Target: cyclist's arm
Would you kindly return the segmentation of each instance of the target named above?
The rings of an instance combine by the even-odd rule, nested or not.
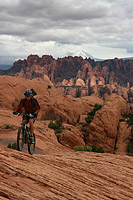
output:
[[[15,112],[19,112],[22,108],[23,106],[23,100],[21,100],[18,107],[16,108]]]
[[[40,107],[37,100],[35,100],[34,103],[35,103],[36,111],[35,112],[39,113],[40,109]]]

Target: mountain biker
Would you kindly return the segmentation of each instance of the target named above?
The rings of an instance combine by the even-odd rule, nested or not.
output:
[[[21,110],[24,106],[25,112],[25,114],[30,114],[30,112],[33,116],[34,114],[34,118],[29,118],[31,117],[26,116],[26,119],[24,115],[23,117],[23,121],[24,120],[28,121],[26,122],[30,124],[30,137],[31,141],[33,137],[34,128],[33,124],[37,118],[37,116],[40,110],[40,107],[37,100],[33,98],[33,95],[31,90],[27,89],[24,91],[25,99],[21,99],[21,100],[18,107],[16,108],[15,112],[12,113],[15,114],[16,114],[21,111]]]

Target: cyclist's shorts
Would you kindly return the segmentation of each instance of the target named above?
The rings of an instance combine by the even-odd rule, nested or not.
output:
[[[33,119],[33,123],[36,121],[37,117],[32,118],[27,116],[23,116],[23,120],[24,120],[28,123],[29,123],[29,119]]]

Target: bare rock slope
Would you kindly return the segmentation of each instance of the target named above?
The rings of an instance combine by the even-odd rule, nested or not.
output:
[[[35,80],[28,80],[6,76],[4,77],[0,77],[0,129],[0,200],[51,200],[107,200],[111,199],[118,200],[133,200],[133,159],[132,157],[109,154],[108,153],[102,154],[83,152],[77,153],[72,150],[69,145],[64,146],[58,143],[57,139],[53,130],[48,128],[49,121],[43,119],[47,116],[45,114],[47,108],[47,114],[51,114],[50,110],[54,109],[54,113],[53,117],[58,117],[66,122],[68,119],[71,124],[75,122],[79,114],[85,113],[93,109],[90,107],[96,103],[104,102],[98,98],[92,97],[87,97],[75,99],[70,96],[66,97],[57,92],[55,88],[48,89],[48,83]],[[13,143],[16,142],[17,131],[21,121],[21,117],[15,116],[12,115],[12,109],[15,108],[23,94],[23,91],[27,88],[32,88],[39,94],[36,96],[40,103],[42,110],[39,115],[39,117],[35,124],[36,144],[36,151],[34,155],[29,155],[27,152],[27,147],[25,146],[24,151],[20,152],[6,148],[9,142]],[[75,143],[82,142],[80,132],[77,130]],[[73,137],[77,127],[74,130],[72,124],[69,136]],[[5,124],[13,126],[14,127],[6,129]],[[68,138],[65,139],[62,135],[62,140],[68,141]],[[80,136],[80,140],[76,138]]]
[[[118,200],[133,200],[133,179],[132,175],[133,169],[133,158],[125,156],[119,156],[106,154],[86,153],[63,152],[55,151],[51,153],[44,155],[34,155],[32,156],[25,153],[20,153],[14,150],[0,149],[0,199],[3,200],[7,199],[14,200],[45,200],[43,199],[50,200],[76,200],[74,199],[81,200],[85,199],[98,200],[107,200],[111,199]]]
[[[103,104],[103,100],[95,96],[89,97],[78,98],[76,99],[69,96],[64,96],[51,84],[50,83],[48,79],[45,79],[45,81],[39,81],[35,79],[31,80],[27,80],[23,78],[19,78],[8,76],[0,76],[0,108],[4,108],[12,110],[16,108],[18,105],[21,98],[25,98],[23,94],[25,89],[29,88],[30,89],[34,89],[37,94],[36,98],[37,98],[39,102],[41,107],[41,111],[39,114],[39,119],[43,120],[46,119],[50,120],[59,119],[63,121],[68,123],[75,124],[79,115],[87,113],[91,108],[91,105],[95,105],[95,103]],[[48,87],[49,85],[53,87],[49,88]]]

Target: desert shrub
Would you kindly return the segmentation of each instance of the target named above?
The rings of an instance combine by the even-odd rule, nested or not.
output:
[[[120,122],[124,122],[125,120],[125,118],[121,118],[119,121]]]
[[[74,149],[76,151],[86,151],[85,146],[75,146]]]
[[[97,152],[97,148],[95,144],[94,144],[90,147],[92,147],[92,151],[95,152]]]
[[[96,152],[99,153],[104,153],[103,147],[100,146],[99,149],[98,147]]]
[[[128,126],[132,126],[133,124],[133,114],[129,113],[130,114],[123,114],[123,118],[125,119],[128,118],[127,122]]]
[[[83,126],[81,127],[84,127],[89,126],[87,125],[89,124],[85,123],[81,125]]]
[[[55,130],[55,134],[57,138],[57,139],[59,143],[60,133],[62,133],[62,122],[59,120],[55,120],[57,121],[53,122],[52,119],[48,125],[48,127]]]
[[[55,133],[62,133],[62,130],[61,129],[57,129],[56,128]]]
[[[87,130],[87,128],[86,130],[83,126],[81,130],[82,132],[86,132]]]
[[[62,125],[62,121],[58,120],[56,120],[55,122],[60,128]]]
[[[9,143],[7,147],[10,148],[12,147],[11,143]]]
[[[15,127],[12,125],[6,124],[8,125],[6,125],[2,128],[7,129],[13,129]]]
[[[48,125],[49,128],[56,130],[56,129],[60,129],[61,125],[62,127],[62,122],[60,120],[56,120],[55,122],[52,121],[52,119]]]
[[[93,111],[95,112],[101,109],[102,107],[103,106],[99,104],[95,104]]]
[[[102,108],[102,105],[98,104],[95,104],[95,105],[92,111],[90,112],[88,112],[87,117],[86,119],[85,117],[86,122],[90,124],[92,121],[96,112]]]
[[[127,153],[127,155],[132,156],[133,156],[133,143],[131,142],[127,145],[126,149]]]
[[[7,147],[13,149],[17,150],[17,144],[15,143],[11,144],[10,142]]]
[[[77,121],[78,124],[80,120],[80,116],[79,114]]]
[[[117,126],[117,131],[119,131],[120,125],[120,121]]]
[[[103,147],[100,146],[99,148],[95,147],[97,146],[93,144],[92,146],[75,146],[74,149],[76,151],[86,151],[91,152],[104,153]]]
[[[71,128],[69,126],[68,130],[71,131]]]
[[[90,146],[85,146],[85,150],[89,152],[92,152],[92,147]]]
[[[51,89],[52,86],[50,85],[48,85],[48,89]]]
[[[56,136],[59,143],[60,136],[60,133],[56,134]]]

